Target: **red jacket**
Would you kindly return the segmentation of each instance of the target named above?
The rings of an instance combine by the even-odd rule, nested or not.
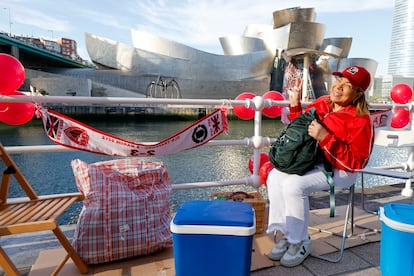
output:
[[[335,168],[351,172],[356,172],[367,165],[373,147],[374,135],[374,129],[369,115],[357,116],[355,106],[350,105],[339,111],[333,113],[332,106],[330,103],[329,96],[321,96],[306,107],[307,112],[311,107],[315,107],[317,115],[329,133],[319,144],[323,151],[325,156]],[[299,105],[298,107],[290,107],[290,113],[289,117],[291,121],[302,113],[302,109]]]

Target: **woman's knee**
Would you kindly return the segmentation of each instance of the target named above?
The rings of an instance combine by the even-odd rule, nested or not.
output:
[[[299,195],[303,195],[306,188],[306,183],[304,182],[302,177],[297,175],[288,175],[290,176],[282,180],[282,185],[281,183],[282,191],[285,195],[293,195],[291,196]]]

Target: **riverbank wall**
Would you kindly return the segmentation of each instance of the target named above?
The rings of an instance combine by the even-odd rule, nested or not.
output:
[[[179,119],[189,119],[200,118],[214,111],[216,108],[211,106],[185,107],[169,107],[158,105],[115,105],[111,106],[95,105],[57,105],[49,104],[43,106],[60,113],[71,117],[82,118],[86,117],[89,118],[112,118],[116,119],[124,117],[152,118],[154,119],[158,118]],[[234,114],[233,109],[229,108],[227,114],[228,119],[238,119],[238,117]]]

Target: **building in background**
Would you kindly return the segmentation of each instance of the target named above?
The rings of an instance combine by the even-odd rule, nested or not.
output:
[[[74,59],[78,58],[77,49],[77,45],[76,41],[72,39],[62,37],[57,39],[57,43],[59,44],[61,49],[60,50],[62,55],[68,56]]]
[[[390,92],[394,85],[403,83],[408,85],[413,88],[414,84],[414,4],[414,0],[395,0],[392,26],[390,52],[388,64],[388,75],[376,77],[372,89],[369,94],[371,102],[391,102]]]
[[[414,0],[395,0],[392,28],[390,52],[388,67],[388,74],[393,75],[397,75],[407,77],[414,77]]]
[[[403,83],[408,85],[413,88],[414,84],[414,78],[410,77],[406,77],[395,75],[387,75],[376,78],[375,79],[373,85],[374,89],[371,91],[373,92],[370,96],[370,101],[373,102],[390,102],[391,100],[390,96],[390,92],[394,85]]]
[[[61,53],[61,47],[59,43],[53,40],[46,39],[44,38],[40,38],[40,40],[43,46],[46,50],[58,53]]]
[[[21,36],[13,36],[13,38],[17,39],[36,46],[37,47],[56,53],[60,54],[75,60],[79,60],[80,58],[77,53],[77,44],[75,40],[61,37],[56,39],[40,38],[29,37]]]

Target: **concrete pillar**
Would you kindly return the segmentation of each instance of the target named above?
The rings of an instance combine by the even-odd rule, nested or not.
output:
[[[15,46],[11,46],[11,55],[16,58],[19,59],[19,48]]]

